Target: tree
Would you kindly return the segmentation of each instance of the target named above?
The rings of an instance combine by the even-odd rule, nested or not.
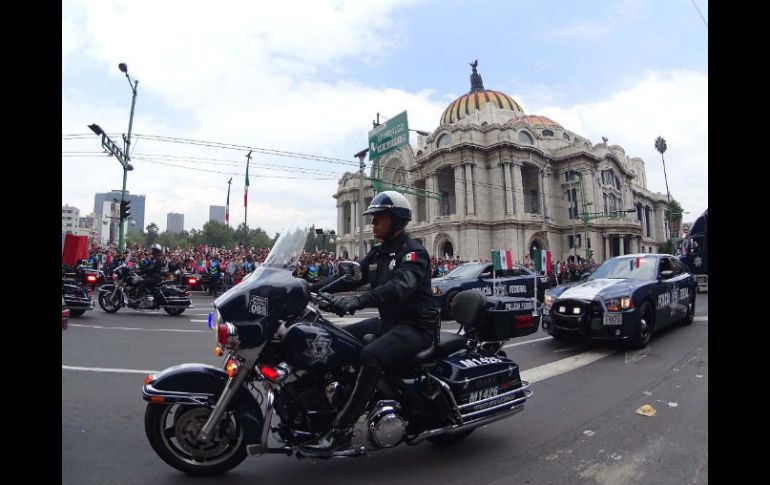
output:
[[[126,234],[125,238],[127,246],[138,244],[143,244],[145,241],[145,235],[140,231],[132,229],[129,229]]]
[[[203,239],[205,244],[220,247],[225,246],[229,247],[232,246],[233,233],[232,229],[227,226],[226,225],[216,221],[210,221],[203,225]]]
[[[146,226],[145,247],[148,247],[155,243],[158,237],[159,231],[157,224],[153,222]]]

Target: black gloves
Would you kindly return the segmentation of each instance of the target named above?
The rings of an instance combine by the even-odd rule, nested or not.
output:
[[[363,303],[358,296],[342,296],[335,298],[331,306],[331,311],[332,311],[341,317],[349,312],[352,316],[356,310],[364,307]]]

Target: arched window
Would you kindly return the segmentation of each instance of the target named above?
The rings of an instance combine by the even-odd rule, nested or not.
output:
[[[530,134],[525,131],[520,131],[518,134],[518,138],[520,142],[531,145],[534,144],[534,140]]]
[[[441,148],[442,147],[448,146],[451,142],[451,137],[450,135],[445,133],[440,136],[437,141],[437,147]]]
[[[567,133],[563,133],[563,137],[566,141],[570,141],[570,137]]]
[[[546,129],[542,131],[542,135],[545,136],[554,136],[554,132],[553,131],[549,129]]]

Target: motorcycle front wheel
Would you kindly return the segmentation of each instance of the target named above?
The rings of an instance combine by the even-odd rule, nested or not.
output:
[[[211,409],[207,407],[172,404],[151,404],[147,405],[145,416],[145,431],[152,447],[161,459],[174,468],[193,476],[209,476],[224,473],[241,463],[247,456],[243,430],[232,412],[226,412],[220,422],[215,428],[209,441],[202,442],[197,439],[198,433],[209,417]]]
[[[103,311],[109,313],[113,313],[117,312],[120,308],[120,303],[117,299],[123,297],[120,295],[115,295],[115,299],[113,301],[113,295],[109,293],[106,297],[104,293],[100,293],[98,297],[98,302]]]

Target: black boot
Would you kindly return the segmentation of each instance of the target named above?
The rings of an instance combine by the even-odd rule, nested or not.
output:
[[[371,365],[363,365],[360,369],[354,389],[347,403],[334,419],[331,430],[327,434],[312,442],[301,445],[301,450],[315,454],[325,454],[349,447],[352,436],[353,426],[363,412],[376,387],[377,381],[380,375],[379,367]]]

